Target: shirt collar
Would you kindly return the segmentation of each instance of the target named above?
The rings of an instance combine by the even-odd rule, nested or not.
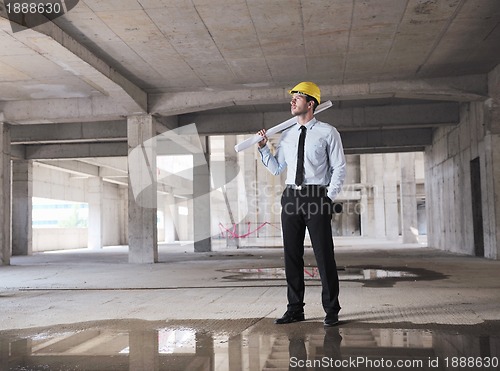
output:
[[[312,119],[305,124],[305,127],[308,129],[306,130],[311,130],[318,121],[314,116]],[[298,130],[300,131],[300,127],[303,125],[300,125],[298,122],[296,125]]]

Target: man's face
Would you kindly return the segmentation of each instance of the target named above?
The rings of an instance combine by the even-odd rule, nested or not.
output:
[[[291,111],[292,115],[296,116],[307,113],[308,109],[308,103],[305,96],[301,94],[295,93],[294,93],[291,100],[290,105],[291,103]]]

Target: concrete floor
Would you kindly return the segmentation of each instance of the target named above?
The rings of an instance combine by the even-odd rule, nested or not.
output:
[[[127,263],[126,247],[109,247],[100,251],[78,250],[13,258],[11,266],[0,267],[0,369],[171,370],[207,370],[321,369],[334,364],[345,369],[379,369],[391,366],[379,362],[413,362],[410,369],[453,370],[452,361],[460,362],[460,357],[474,357],[474,368],[481,362],[492,362],[489,367],[461,369],[493,369],[500,354],[500,262],[479,258],[453,255],[416,245],[404,246],[396,242],[380,242],[362,239],[336,238],[336,254],[341,282],[341,324],[333,329],[323,329],[322,322],[324,314],[320,304],[320,287],[311,250],[306,251],[308,284],[306,292],[305,323],[276,326],[273,319],[282,315],[286,307],[286,288],[281,269],[283,262],[281,248],[245,248],[231,251],[219,243],[216,252],[192,254],[192,245],[160,245],[160,263],[152,265],[132,265]]]

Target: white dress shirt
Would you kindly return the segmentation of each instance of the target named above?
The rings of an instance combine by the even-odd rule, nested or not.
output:
[[[336,129],[329,124],[319,121],[315,117],[306,124],[307,132],[305,140],[304,165],[304,185],[319,185],[328,186],[327,196],[333,201],[341,190],[345,178],[346,166],[343,148],[340,135]],[[259,149],[263,163],[272,174],[279,175],[287,167],[286,185],[293,185],[295,181],[295,175],[297,163],[298,149],[298,145],[301,125],[297,123],[284,131],[281,136],[280,141],[274,157],[267,145]]]

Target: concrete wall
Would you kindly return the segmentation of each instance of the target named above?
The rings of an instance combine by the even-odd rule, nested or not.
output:
[[[32,233],[33,243],[33,252],[37,252],[83,248],[87,248],[88,236],[87,228],[34,228]]]
[[[82,177],[66,172],[47,167],[34,162],[33,171],[33,197],[79,202],[88,202],[88,178]],[[121,187],[115,184],[104,182],[103,187],[103,200],[102,217],[105,223],[102,232],[102,246],[127,244],[126,238],[127,234],[126,226],[127,204],[126,194]],[[54,250],[65,248],[86,248],[88,241],[88,228],[82,228],[68,230],[64,228],[52,229],[33,228],[33,251]]]
[[[124,189],[115,184],[104,182],[104,197],[103,202],[104,204],[103,217],[105,221],[105,227],[103,231],[103,246],[109,246],[126,244],[127,242],[126,222],[127,218],[127,208],[126,206],[127,202],[126,193],[123,191]]]
[[[70,173],[46,167],[34,161],[33,168],[33,197],[36,197],[69,201],[80,202],[86,202],[86,185],[85,178],[80,177],[76,177]]]
[[[474,179],[480,183],[481,205],[477,208],[481,212],[484,244],[484,257],[499,259],[499,232],[500,198],[495,195],[500,195],[500,90],[499,86],[500,74],[500,66],[489,74],[489,91],[490,99],[484,102],[465,103],[461,105],[459,126],[447,127],[435,131],[432,145],[426,149],[426,190],[428,221],[428,243],[430,247],[476,256],[473,222],[473,191],[477,189],[471,186],[471,161],[479,159],[480,180]]]
[[[360,181],[364,188],[362,194],[361,206],[356,210],[361,213],[361,221],[362,237],[396,239],[402,234],[401,195],[401,164],[400,157],[408,154],[387,153],[385,154],[365,154],[360,156]],[[424,155],[420,152],[411,152],[414,164],[414,170],[415,194],[410,195],[415,199],[415,207],[419,203],[423,209],[426,205],[424,190],[426,180],[425,178]],[[414,228],[418,230],[420,235],[426,234],[425,222],[425,215],[421,215],[419,220],[415,222]]]

